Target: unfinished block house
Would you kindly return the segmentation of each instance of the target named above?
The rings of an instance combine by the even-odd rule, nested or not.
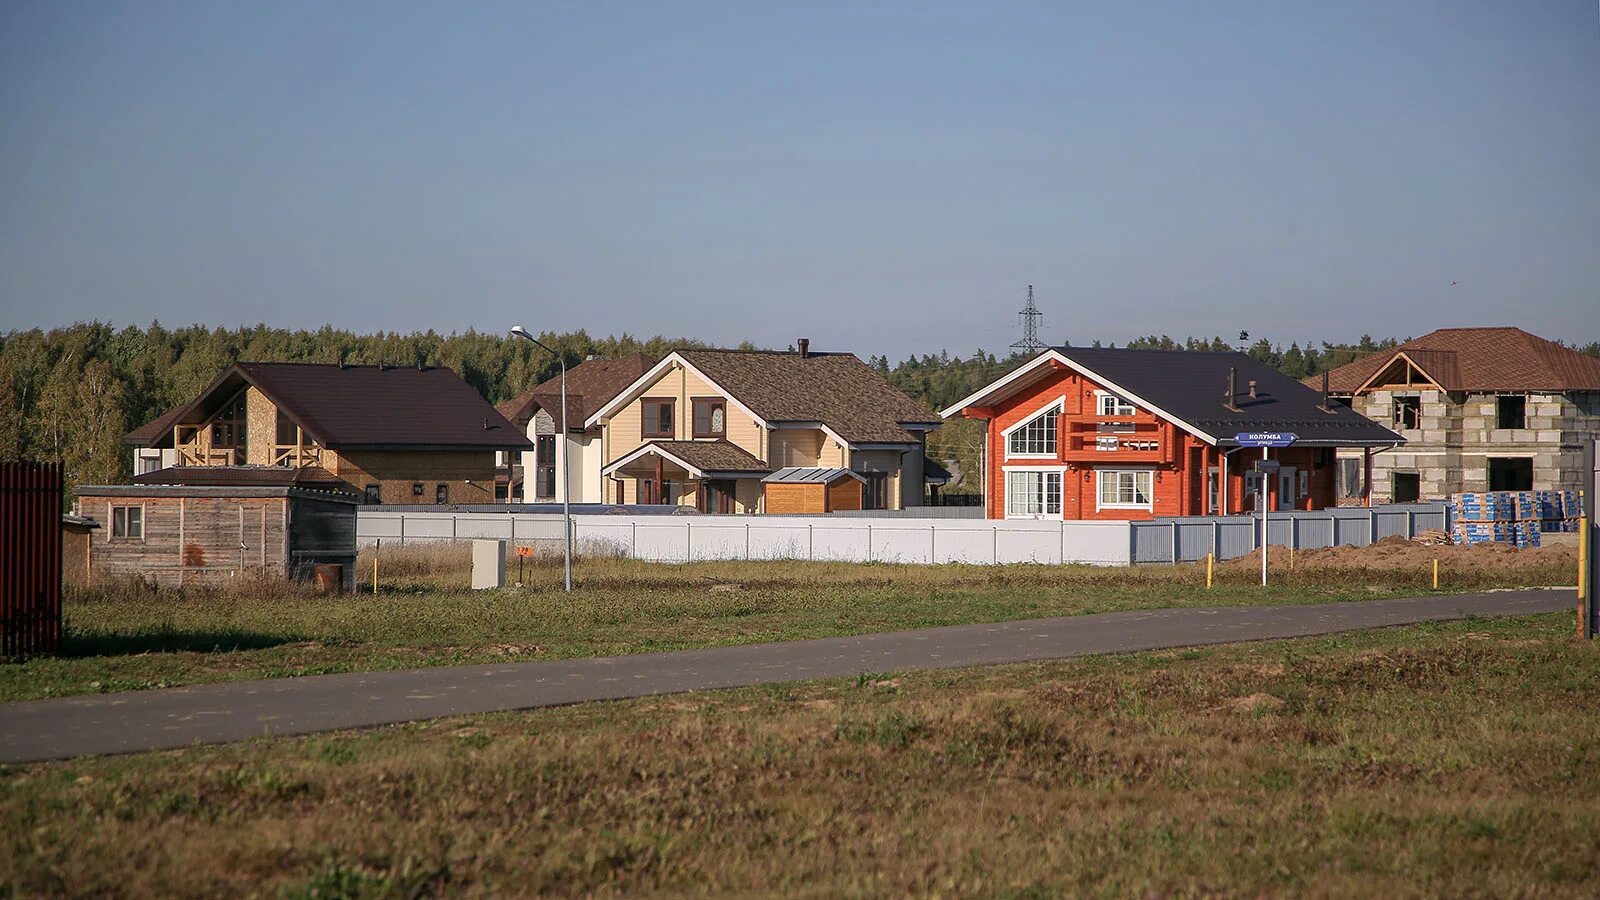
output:
[[[1327,376],[1331,394],[1358,412],[1390,426],[1407,440],[1403,447],[1369,455],[1353,449],[1340,452],[1340,491],[1343,504],[1360,503],[1364,470],[1369,468],[1372,494],[1377,503],[1440,499],[1459,492],[1580,489],[1583,444],[1600,436],[1600,360],[1513,327],[1441,329],[1331,371]]]
[[[245,362],[232,365],[196,398],[124,437],[135,449],[136,467],[152,449],[167,469],[226,467],[316,469],[348,485],[367,504],[490,504],[494,499],[496,451],[521,452],[532,443],[453,371],[444,368]]]
[[[1342,448],[1387,448],[1404,442],[1399,435],[1246,355],[1233,353],[1064,347],[1048,350],[942,412],[985,421],[984,494],[988,518],[1134,520],[1165,516],[1225,514],[1256,510],[1261,495],[1272,510],[1313,510],[1335,505],[1335,453]],[[1240,447],[1235,437],[1242,432],[1292,432],[1299,436],[1294,446],[1269,452],[1278,467],[1262,486],[1254,466],[1262,451]]]
[[[686,349],[671,353],[587,416],[584,429],[599,428],[602,501],[610,503],[676,505],[711,513],[746,513],[854,508],[893,509],[921,506],[931,481],[924,460],[925,434],[939,426],[938,415],[893,387],[881,374],[850,353],[813,353],[803,338],[793,352]],[[793,486],[813,482],[830,487],[822,501],[798,499],[808,493]],[[936,469],[933,479],[949,477]]]

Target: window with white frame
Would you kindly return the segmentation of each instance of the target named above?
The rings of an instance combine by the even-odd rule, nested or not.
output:
[[[1061,407],[1059,403],[1050,407],[1035,417],[1014,428],[1007,436],[1007,452],[1009,456],[1054,456],[1057,448],[1058,415]]]
[[[1153,472],[1149,470],[1109,470],[1101,469],[1099,473],[1099,506],[1103,508],[1135,508],[1152,509],[1152,484]]]
[[[1057,515],[1061,514],[1062,476],[1061,471],[1011,471],[1006,473],[1006,516],[1015,517]]]
[[[1099,415],[1104,416],[1127,416],[1135,414],[1135,409],[1133,405],[1124,399],[1116,395],[1108,393],[1101,393],[1099,397]]]
[[[115,506],[111,508],[112,530],[111,537],[118,539],[124,539],[143,540],[143,506]]]

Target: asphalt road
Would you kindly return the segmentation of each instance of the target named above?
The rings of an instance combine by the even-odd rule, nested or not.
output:
[[[935,628],[904,632],[614,657],[312,676],[0,704],[0,762],[22,762],[176,748],[270,736],[295,735],[479,713],[880,672],[1023,662],[1089,655],[1314,635],[1474,616],[1517,615],[1576,609],[1574,590],[1526,590],[1319,605],[1152,610]]]

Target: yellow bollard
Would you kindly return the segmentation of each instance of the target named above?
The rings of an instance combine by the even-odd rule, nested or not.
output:
[[[1432,562],[1432,587],[1435,591],[1439,589],[1439,561],[1436,557]]]
[[[1206,559],[1206,589],[1211,589],[1213,581],[1213,573],[1214,553],[1208,553]]]

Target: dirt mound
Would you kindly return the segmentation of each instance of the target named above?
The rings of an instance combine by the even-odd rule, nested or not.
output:
[[[1411,569],[1429,566],[1434,559],[1453,568],[1465,567],[1507,569],[1525,569],[1569,562],[1576,566],[1576,548],[1569,545],[1556,545],[1519,550],[1508,544],[1493,543],[1473,545],[1439,544],[1428,540],[1414,541],[1396,535],[1365,547],[1342,545],[1337,547],[1294,551],[1293,564],[1296,569],[1313,568],[1356,567],[1385,570]],[[1221,564],[1224,568],[1260,569],[1260,556],[1259,550]],[[1290,553],[1286,547],[1272,546],[1269,559],[1274,569],[1289,565]]]

